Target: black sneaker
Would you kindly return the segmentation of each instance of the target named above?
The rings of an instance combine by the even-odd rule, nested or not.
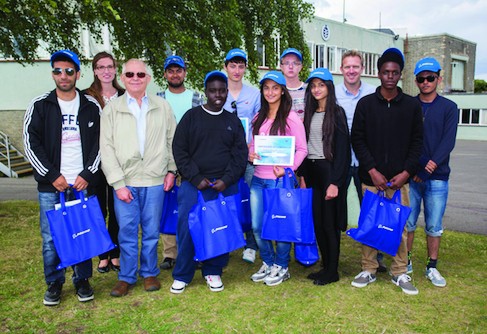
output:
[[[43,304],[47,306],[54,306],[59,304],[61,299],[62,287],[62,283],[56,282],[50,282],[44,296]]]
[[[160,269],[164,270],[168,270],[172,268],[175,264],[175,259],[167,257],[166,259],[165,257],[163,261],[160,265]]]
[[[94,295],[93,290],[89,283],[88,279],[78,281],[75,285],[76,289],[76,293],[80,302],[86,302],[94,299]]]

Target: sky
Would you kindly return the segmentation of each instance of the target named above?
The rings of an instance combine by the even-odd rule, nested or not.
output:
[[[445,33],[476,43],[475,79],[483,79],[487,81],[487,1],[482,0],[368,0],[308,0],[315,5],[315,15],[321,17],[342,22],[345,15],[346,23],[365,28],[389,28],[404,38],[408,33],[408,37],[440,34]]]

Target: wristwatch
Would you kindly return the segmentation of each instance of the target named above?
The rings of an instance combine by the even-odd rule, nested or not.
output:
[[[177,177],[178,175],[178,171],[176,170],[168,170],[168,173],[172,173],[173,174]]]

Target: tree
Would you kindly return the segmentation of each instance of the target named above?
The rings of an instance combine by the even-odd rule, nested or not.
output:
[[[221,68],[225,54],[229,50],[236,47],[244,48],[248,52],[251,81],[257,82],[257,60],[259,56],[255,46],[259,38],[266,47],[266,54],[277,62],[269,62],[271,66],[277,63],[278,56],[275,49],[273,36],[280,36],[280,51],[289,46],[295,47],[304,52],[305,64],[310,62],[309,54],[301,24],[302,20],[310,20],[314,11],[313,5],[301,0],[276,0],[272,1],[250,0],[155,0],[133,1],[98,0],[67,0],[63,1],[43,0],[0,0],[0,52],[7,57],[12,57],[20,63],[29,63],[36,59],[36,49],[44,42],[49,52],[62,48],[67,48],[77,51],[81,46],[81,28],[85,28],[96,35],[100,36],[101,27],[107,23],[116,42],[113,46],[114,53],[119,59],[144,58],[153,70],[155,79],[160,83],[163,76],[163,63],[166,56],[173,51],[181,55],[189,62],[188,82],[201,87],[205,72]]]
[[[487,92],[487,83],[485,80],[479,79],[475,79],[474,82],[474,93],[483,93]]]

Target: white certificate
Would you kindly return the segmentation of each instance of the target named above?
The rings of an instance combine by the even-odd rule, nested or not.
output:
[[[295,146],[295,136],[264,136],[256,135],[254,138],[254,152],[258,154],[261,159],[254,159],[254,165],[262,165],[293,166],[294,162]]]

